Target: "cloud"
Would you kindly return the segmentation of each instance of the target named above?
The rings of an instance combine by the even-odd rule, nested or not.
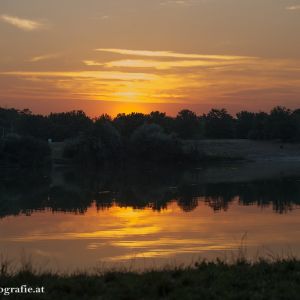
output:
[[[251,91],[267,91],[264,95],[266,102],[273,97],[277,99],[296,101],[300,94],[299,86],[300,82],[300,60],[228,55],[218,55],[164,51],[113,49],[98,49],[93,55],[82,61],[82,65],[74,69],[52,71],[53,65],[47,70],[37,68],[35,71],[28,69],[0,72],[1,97],[14,99],[28,97],[25,99],[73,99],[111,101],[138,103],[192,103],[216,101],[232,98],[232,103],[247,99],[256,103],[260,100],[257,93]],[[46,53],[32,58],[32,62],[47,59],[53,54]],[[110,54],[108,59],[106,54],[100,61],[102,52]],[[292,93],[284,92],[288,90],[296,91]]]
[[[171,5],[182,6],[194,6],[200,4],[201,1],[197,0],[165,0],[161,2],[160,5],[165,6]]]
[[[241,64],[242,62],[246,63],[246,60],[238,60],[234,61],[222,60],[224,61],[218,60],[186,60],[166,61],[144,60],[131,60],[120,60],[109,62],[104,64],[105,67],[113,68],[114,67],[139,68],[153,68],[159,70],[165,70],[175,68],[181,68],[204,67],[215,67],[232,65],[237,64]],[[96,65],[102,65],[100,64],[93,64]]]
[[[18,28],[25,31],[34,31],[38,30],[43,29],[45,28],[45,24],[41,22],[27,19],[23,19],[15,16],[5,15],[1,15],[0,18],[2,21]]]
[[[149,57],[157,57],[176,58],[197,59],[210,59],[217,60],[215,59],[226,60],[232,60],[250,58],[254,58],[252,57],[239,56],[223,55],[212,55],[194,54],[190,54],[180,53],[168,51],[160,51],[138,50],[119,49],[109,48],[98,48],[100,49],[96,49],[96,51],[107,52],[124,55],[140,56]]]
[[[96,15],[91,17],[92,20],[100,20],[105,21],[110,19],[111,17],[110,15],[96,14]]]
[[[102,63],[90,60],[84,61],[87,66],[102,66],[110,68],[118,67],[117,68],[123,67],[128,68],[150,68],[160,70],[165,70],[175,68],[183,68],[202,67],[211,68],[225,66],[233,66],[231,65],[250,63],[259,59],[254,57],[227,55],[215,55],[193,54],[182,53],[167,51],[132,50],[124,49],[110,49],[102,48],[100,49],[96,49],[96,51],[108,52],[128,56],[135,56],[144,58],[142,59],[125,59]],[[167,61],[163,59],[168,59]]]
[[[90,78],[108,80],[117,80],[124,81],[133,80],[133,81],[137,80],[146,81],[156,79],[156,76],[151,74],[141,73],[114,72],[96,71],[85,71],[63,72],[46,72],[48,71],[41,72],[37,72],[15,71],[17,72],[11,71],[13,72],[0,72],[0,75],[13,76],[27,77],[48,78],[54,77],[59,78]]]
[[[105,64],[101,63],[91,60],[83,60],[83,63],[87,66],[102,66]]]
[[[286,7],[286,10],[294,11],[295,10],[300,10],[300,5],[292,5],[294,6],[290,6]]]
[[[29,61],[32,62],[36,62],[43,61],[56,58],[60,56],[60,54],[47,54],[43,55],[37,56],[31,58]]]

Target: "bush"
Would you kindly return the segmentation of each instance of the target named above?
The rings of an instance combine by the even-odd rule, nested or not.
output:
[[[20,167],[39,167],[44,166],[50,163],[50,155],[51,151],[48,143],[31,137],[20,137],[16,135],[11,135],[1,140],[0,145],[0,160],[2,164],[8,165],[12,165]]]
[[[217,109],[212,109],[208,114],[204,116],[205,124],[205,134],[207,138],[218,139],[222,139],[233,138],[235,133],[235,121],[231,115],[224,109],[219,110]]]
[[[163,161],[167,162],[173,161],[180,160],[184,158],[184,151],[180,142],[174,135],[168,134],[165,133],[162,127],[156,124],[145,124],[135,130],[130,139],[130,143],[129,148],[130,153],[134,158],[146,160],[151,161]]]
[[[77,162],[82,164],[83,163],[87,165],[93,164],[96,165],[103,164],[109,162],[117,162],[120,160],[122,144],[121,139],[119,134],[113,126],[109,123],[105,123],[101,124],[98,124],[94,130],[86,135],[82,135],[76,139],[68,142],[64,149],[63,154],[64,158],[72,159]]]

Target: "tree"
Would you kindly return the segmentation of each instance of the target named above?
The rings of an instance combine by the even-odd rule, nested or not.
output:
[[[16,109],[10,108],[9,109],[3,108],[0,107],[0,123],[1,137],[3,137],[8,134],[16,131],[17,125],[19,121],[22,117],[24,113],[29,111],[27,110],[21,111]]]
[[[107,123],[97,123],[92,131],[82,134],[74,140],[70,140],[66,145],[63,152],[63,156],[84,165],[89,166],[103,165],[109,163],[118,163],[120,160],[122,152],[122,144],[120,135],[111,123],[105,122]]]
[[[94,123],[96,124],[111,123],[112,123],[112,117],[110,115],[106,114],[103,114],[99,116],[100,117],[95,118]]]
[[[93,124],[92,120],[82,111],[73,111],[62,113],[51,113],[48,117],[50,124],[50,128],[49,137],[50,137],[57,141],[62,141],[69,138],[73,138],[77,136],[81,133],[87,132],[92,129]]]
[[[172,161],[176,161],[177,158],[181,159],[183,155],[183,150],[182,150],[180,142],[172,135],[165,133],[162,127],[156,124],[145,124],[135,130],[130,139],[130,153],[134,158],[141,159],[145,161],[161,161],[165,162]]]
[[[288,109],[284,107],[278,106],[273,109],[272,110],[269,116],[266,128],[266,133],[268,138],[271,139],[279,139],[283,141],[290,140],[291,140],[294,134],[296,129],[291,118],[292,112]]]
[[[258,112],[260,113],[255,113],[253,124],[252,128],[249,133],[249,138],[252,139],[258,140],[262,140],[266,139],[266,128],[269,116],[267,113],[263,112]]]
[[[127,114],[121,113],[123,114],[118,114],[116,118],[113,121],[114,126],[115,126],[123,137],[128,137],[140,126],[144,124],[147,120],[147,116],[141,113],[133,113]]]
[[[193,112],[189,110],[185,109],[186,110],[181,110],[178,114],[175,120],[176,124],[176,131],[181,138],[188,139],[195,138],[199,132],[200,130],[200,125],[199,120],[196,114]]]
[[[46,140],[50,139],[49,132],[51,132],[51,125],[48,118],[44,116],[40,115],[26,114],[22,114],[18,121],[16,125],[16,132],[17,132],[22,135],[27,136],[31,136],[42,140]]]
[[[173,118],[166,115],[166,113],[164,113],[157,111],[152,111],[147,117],[147,122],[151,124],[157,124],[161,126],[165,131],[165,132],[170,133],[173,131],[174,131],[174,120]]]
[[[291,116],[292,120],[293,123],[295,127],[294,138],[296,141],[300,141],[300,109],[295,109],[297,110],[294,110]]]
[[[15,165],[21,167],[29,167],[33,168],[46,166],[50,161],[50,157],[51,151],[49,146],[47,142],[36,139],[32,137],[23,137],[16,135],[9,135],[0,141],[0,162],[4,164]]]
[[[94,136],[98,138],[102,141],[103,147],[102,151],[103,153],[103,160],[119,160],[123,149],[122,141],[120,133],[116,129],[111,122],[106,119],[105,122],[103,119],[101,122],[97,122],[96,120],[93,135]]]
[[[213,109],[206,115],[204,115],[205,125],[205,136],[209,138],[217,139],[222,138],[233,138],[234,136],[234,121],[233,117],[229,114],[227,113],[226,109]]]
[[[237,112],[236,131],[236,137],[241,139],[245,139],[249,138],[249,134],[251,130],[253,127],[255,116],[255,114],[251,112],[246,111],[242,111],[238,113]]]

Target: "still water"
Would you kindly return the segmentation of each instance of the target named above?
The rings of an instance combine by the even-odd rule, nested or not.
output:
[[[55,170],[48,176],[37,174],[13,176],[1,180],[0,215],[0,250],[4,258],[12,260],[16,263],[29,259],[42,269],[51,269],[57,271],[70,271],[80,269],[123,267],[140,269],[149,268],[157,268],[170,264],[189,264],[200,258],[213,259],[217,258],[230,259],[237,256],[241,247],[247,257],[254,259],[261,255],[277,256],[288,255],[300,256],[300,167],[294,164],[290,165],[228,165],[205,168],[150,170],[146,169],[119,171],[111,170],[94,173],[84,173],[73,170]]]

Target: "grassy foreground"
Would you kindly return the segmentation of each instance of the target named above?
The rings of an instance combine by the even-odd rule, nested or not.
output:
[[[262,261],[252,264],[242,261],[229,265],[223,262],[207,263],[198,263],[192,268],[174,268],[173,270],[151,271],[141,274],[126,272],[110,272],[96,275],[78,274],[69,275],[41,274],[26,270],[10,275],[3,271],[0,280],[0,287],[16,287],[26,284],[33,287],[40,286],[45,286],[45,294],[36,295],[14,295],[6,296],[0,295],[0,299],[70,299],[74,300],[93,299],[126,299],[130,300],[139,299],[233,299],[241,300],[270,299],[274,300],[279,299],[299,299],[300,291],[300,261],[291,259],[272,262]]]

